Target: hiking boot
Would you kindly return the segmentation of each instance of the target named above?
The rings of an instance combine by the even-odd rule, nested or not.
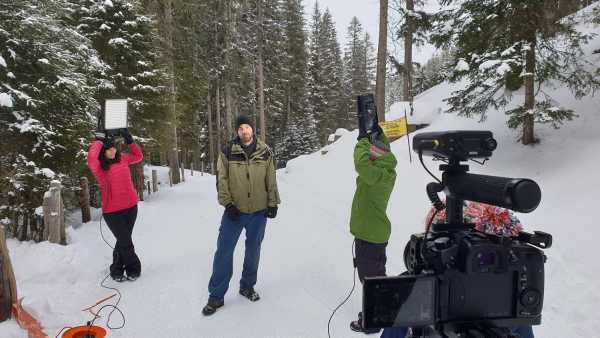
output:
[[[140,275],[141,274],[133,274],[129,275],[129,273],[126,278],[127,278],[128,281],[134,281],[138,279]]]
[[[202,311],[203,315],[208,316],[212,315],[216,312],[218,308],[222,307],[224,305],[224,301],[214,298],[209,298],[209,299],[206,306],[204,307]]]
[[[358,319],[350,323],[350,329],[353,331],[357,332],[361,332],[365,334],[372,334],[380,332],[380,328],[372,328],[368,329],[363,327],[362,322],[362,312],[358,314]]]
[[[259,294],[251,287],[252,288],[243,288],[239,290],[239,294],[247,298],[251,301],[254,302],[259,300],[260,298]]]
[[[126,277],[123,275],[111,275],[111,277],[114,281],[118,282],[122,282],[126,280]]]

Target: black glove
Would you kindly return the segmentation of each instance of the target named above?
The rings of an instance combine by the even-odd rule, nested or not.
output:
[[[381,135],[384,133],[382,129],[379,125],[380,124],[376,124],[373,128],[369,136],[371,144],[377,141],[380,135]]]
[[[366,132],[361,131],[359,127],[359,134],[357,138],[357,141],[359,141],[363,138],[365,138],[369,136],[370,135]]]
[[[270,218],[275,218],[277,214],[278,208],[277,206],[273,207],[268,207],[267,210],[267,217]]]
[[[240,217],[241,212],[240,211],[235,205],[230,203],[226,206],[225,211],[228,217],[235,221],[238,221]]]
[[[104,131],[95,131],[94,133],[95,139],[102,142],[104,148],[108,148],[115,147],[115,143],[113,138],[107,135],[108,134]]]
[[[124,128],[120,130],[120,135],[124,138],[125,142],[129,145],[133,143],[135,143],[134,142],[133,138],[128,129],[129,128]]]
[[[359,134],[357,138],[357,140],[361,140],[363,138],[369,138],[369,140],[373,140],[378,138],[380,136],[379,135],[383,134],[383,131],[379,124],[375,124],[375,126],[369,131],[367,131],[363,132],[359,130]]]

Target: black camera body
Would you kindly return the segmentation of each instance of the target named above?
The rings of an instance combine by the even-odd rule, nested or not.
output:
[[[514,237],[505,237],[476,231],[473,224],[465,224],[463,216],[463,204],[466,199],[527,212],[534,210],[539,204],[542,192],[533,180],[467,174],[468,166],[459,163],[470,158],[480,158],[480,153],[493,151],[497,145],[490,132],[468,131],[446,132],[426,133],[415,136],[413,144],[421,159],[424,152],[447,162],[439,168],[444,171],[442,182],[428,184],[428,194],[437,210],[446,209],[446,223],[433,224],[430,231],[412,235],[405,248],[404,259],[407,272],[399,276],[366,278],[363,287],[363,324],[365,328],[411,327],[423,337],[507,337],[510,327],[537,325],[541,324],[544,290],[544,265],[547,259],[542,250],[552,245],[552,235],[537,231],[533,234],[523,232]],[[443,191],[446,195],[446,206],[437,197],[437,193]]]
[[[357,112],[359,131],[359,135],[374,135],[378,122],[377,108],[375,102],[373,94],[366,94],[357,96]]]
[[[473,229],[467,229],[460,231],[448,231],[434,232],[429,238],[425,238],[424,234],[412,236],[405,253],[405,263],[410,273],[415,275],[430,274],[437,276],[438,307],[440,311],[435,315],[438,322],[465,321],[481,321],[501,327],[532,325],[540,324],[544,290],[544,270],[545,256],[542,251],[524,242],[481,233]]]

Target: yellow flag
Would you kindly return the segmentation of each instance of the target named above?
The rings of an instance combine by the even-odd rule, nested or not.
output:
[[[407,127],[406,120],[404,117],[402,118],[390,121],[380,122],[379,121],[379,125],[383,130],[388,139],[393,140],[401,137],[407,134]]]

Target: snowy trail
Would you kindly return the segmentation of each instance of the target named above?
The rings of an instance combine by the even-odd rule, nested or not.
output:
[[[256,289],[261,295],[261,301],[252,303],[237,294],[243,259],[244,233],[240,238],[235,254],[234,273],[224,307],[211,317],[202,317],[201,310],[207,299],[207,288],[223,208],[217,204],[214,176],[188,176],[186,182],[171,188],[166,185],[166,168],[158,168],[162,183],[160,192],[142,202],[133,236],[142,264],[142,276],[138,281],[118,284],[123,296],[120,306],[128,321],[123,329],[109,332],[108,337],[141,338],[306,338],[327,337],[327,322],[332,311],[345,297],[352,286],[351,236],[347,230],[355,178],[352,157],[357,132],[337,131],[342,138],[327,147],[326,156],[319,152],[294,159],[277,176],[282,203],[276,219],[268,221]],[[600,234],[597,218],[600,184],[598,177],[599,158],[600,94],[576,100],[565,87],[547,85],[546,91],[559,103],[576,110],[579,117],[556,130],[549,126],[536,125],[536,133],[543,142],[530,148],[517,143],[518,132],[507,128],[503,112],[491,111],[485,123],[441,113],[447,106],[442,100],[460,84],[443,83],[416,97],[415,107],[421,113],[431,117],[432,123],[428,130],[489,129],[498,141],[498,148],[486,166],[471,166],[473,173],[535,179],[542,187],[542,202],[534,213],[517,215],[527,231],[542,230],[553,234],[554,246],[546,252],[545,296],[542,325],[533,328],[537,338],[597,338],[600,326],[597,307],[600,302],[600,264],[597,251]],[[80,310],[113,293],[98,286],[107,273],[112,254],[100,236],[97,213],[95,220],[76,229],[67,228],[69,245],[35,244],[9,240],[8,244],[21,298],[25,297],[24,306],[40,320],[50,337],[54,337],[63,326],[83,325],[91,317]],[[425,193],[425,185],[432,180],[414,157],[410,164],[405,138],[392,144],[392,150],[398,159],[397,178],[387,211],[393,228],[387,251],[387,275],[400,274],[404,269],[402,255],[405,244],[411,234],[423,231],[423,222],[430,204]],[[349,330],[348,325],[360,309],[361,290],[358,286],[346,305],[339,310],[332,322],[332,338],[365,337]],[[11,320],[0,324],[0,338],[27,338],[26,334]],[[586,49],[590,62],[600,65],[600,55],[590,53],[600,47],[598,35]],[[392,106],[387,120],[400,116],[402,108]],[[437,164],[426,158],[427,165],[437,174]],[[112,325],[118,327],[121,318],[114,314]],[[115,242],[107,228],[103,225],[107,240]],[[106,316],[96,323],[106,327]],[[584,29],[597,32],[596,26]]]
[[[252,303],[237,294],[243,256],[243,233],[235,253],[234,273],[224,307],[211,317],[202,317],[201,310],[207,299],[207,287],[223,208],[217,204],[214,176],[187,176],[186,182],[171,188],[162,183],[161,191],[141,203],[134,235],[134,243],[142,261],[143,273],[139,281],[117,284],[124,296],[119,307],[124,311],[127,322],[123,329],[109,332],[109,337],[145,338],[174,337],[327,337],[327,321],[332,311],[345,297],[352,286],[351,237],[347,226],[355,179],[351,156],[357,133],[341,132],[342,138],[329,147],[327,155],[316,153],[298,158],[277,173],[282,203],[277,219],[269,220],[263,245],[257,290],[261,295],[260,302]],[[561,149],[560,153],[523,148],[514,142],[514,134],[504,130],[502,117],[491,118],[487,125],[477,125],[475,121],[448,116],[431,128],[445,129],[493,128],[500,145],[492,161],[486,167],[473,167],[473,172],[538,179],[543,191],[542,205],[534,213],[519,215],[528,230],[544,230],[554,234],[555,244],[548,252],[546,292],[543,325],[534,329],[538,337],[592,337],[600,328],[596,307],[600,299],[596,280],[600,275],[600,266],[595,259],[594,236],[599,234],[590,215],[600,186],[590,173],[598,164],[595,158],[589,159],[584,152],[567,152],[575,143],[568,138],[574,129],[581,130],[578,134],[592,148],[600,142],[595,134],[585,132],[585,126],[597,125],[600,117],[577,120],[554,135],[543,146],[549,149]],[[68,228],[69,245],[64,247],[47,243],[20,243],[12,239],[8,243],[18,282],[20,295],[26,297],[24,304],[40,319],[52,338],[64,326],[84,324],[91,317],[80,310],[112,293],[98,285],[107,273],[112,252],[101,239],[97,219],[76,229]],[[409,163],[405,141],[393,143],[393,150],[398,159],[398,177],[388,210],[393,227],[388,249],[387,274],[394,275],[403,271],[402,252],[409,235],[421,231],[428,204],[423,186],[431,180],[417,162]],[[361,292],[360,283],[347,304],[339,310],[332,322],[332,337],[362,337],[349,330],[348,325],[360,309]],[[26,334],[10,321],[0,324],[0,337],[25,338]],[[162,182],[166,182],[166,168],[159,168]],[[515,167],[513,158],[530,158]],[[104,233],[110,243],[115,241],[103,224]],[[120,324],[119,315],[113,315],[112,327]],[[106,317],[96,323],[106,326]]]
[[[253,304],[237,294],[243,256],[244,233],[240,238],[236,251],[234,273],[225,301],[226,305],[214,316],[206,318],[200,312],[207,299],[207,286],[212,268],[212,261],[222,209],[217,203],[213,176],[196,176],[173,188],[166,187],[140,204],[134,235],[134,242],[143,266],[142,276],[137,282],[115,283],[109,280],[108,285],[119,287],[123,297],[119,307],[126,316],[125,328],[109,332],[110,337],[308,337],[325,336],[330,311],[349,289],[348,278],[330,281],[331,271],[341,270],[336,261],[329,261],[328,256],[335,253],[346,263],[341,277],[351,277],[352,271],[350,260],[351,239],[344,224],[332,221],[331,210],[318,198],[311,201],[302,194],[288,194],[287,206],[303,203],[306,208],[284,208],[275,220],[269,221],[263,248],[257,289],[261,294],[262,300]],[[44,243],[38,245],[10,241],[11,255],[16,257],[15,264],[21,295],[26,297],[25,304],[36,314],[52,337],[64,326],[81,325],[90,318],[81,309],[112,293],[97,286],[106,274],[112,252],[100,238],[98,219],[75,230],[69,229],[70,245],[62,247]],[[321,220],[326,220],[330,226],[323,228],[325,238],[339,237],[346,242],[344,253],[333,249],[339,245],[324,249],[322,237],[306,236],[307,229],[318,225]],[[12,323],[0,324],[0,333],[4,327],[11,337],[26,337]],[[51,252],[57,256],[49,259],[58,270],[54,270],[46,261],[36,262],[36,252]],[[351,315],[338,322],[338,337],[352,335],[346,328]],[[103,223],[104,235],[110,243],[114,243],[114,239]],[[120,326],[120,316],[115,313],[110,326]],[[67,290],[47,290],[46,284],[59,285]],[[285,177],[280,182],[282,196],[286,194]],[[38,282],[33,280],[45,274],[51,278]],[[106,316],[96,323],[106,328]],[[333,213],[345,214],[344,210]],[[307,227],[298,226],[305,222]]]

